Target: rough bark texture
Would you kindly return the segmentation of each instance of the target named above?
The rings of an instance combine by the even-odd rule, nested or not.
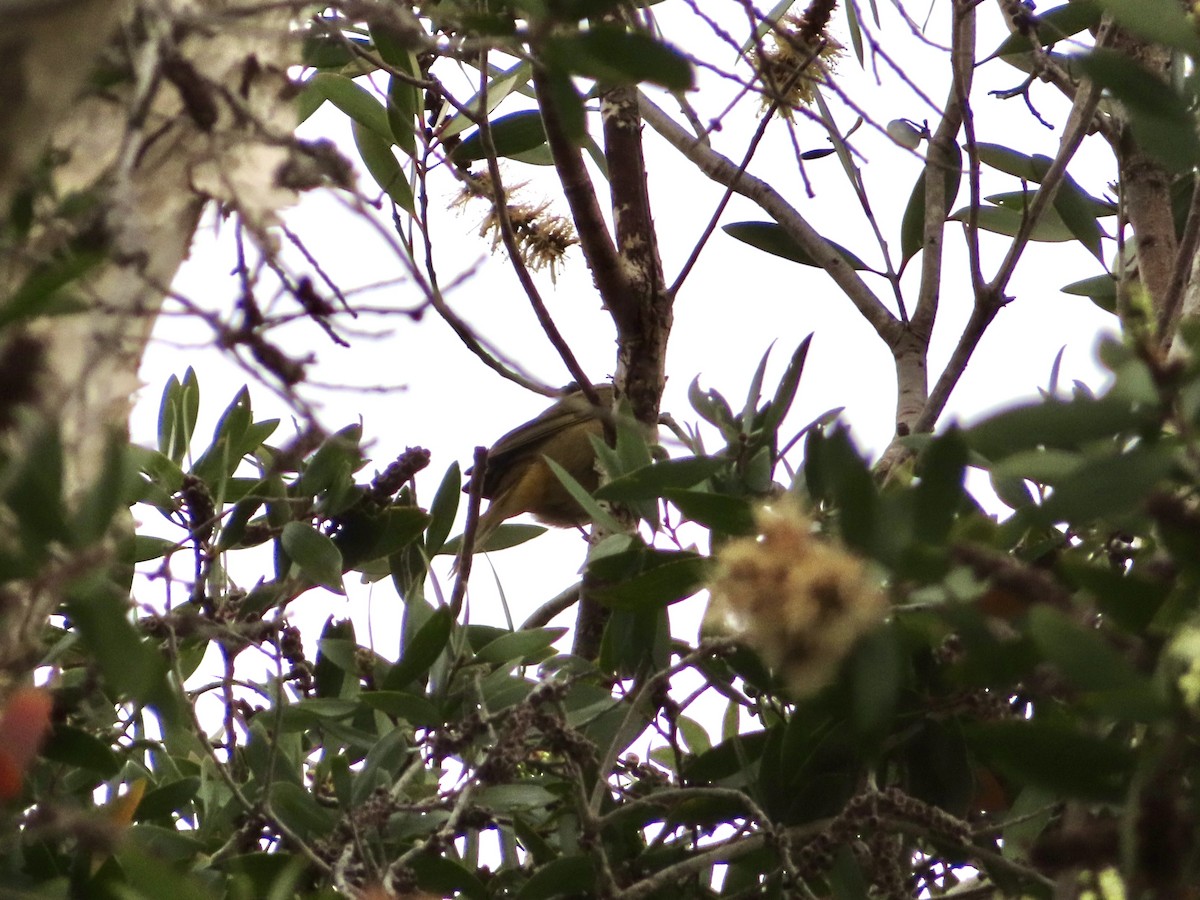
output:
[[[650,205],[642,144],[642,123],[637,89],[629,86],[612,89],[602,97],[601,111],[610,176],[611,196],[617,248],[624,265],[628,291],[617,306],[610,305],[618,331],[618,355],[617,380],[629,396],[636,416],[647,424],[655,424],[665,380],[667,343],[673,319],[672,301],[667,293]]]
[[[1137,237],[1138,269],[1142,284],[1148,293],[1155,315],[1162,313],[1168,296],[1177,253],[1177,242],[1172,212],[1170,193],[1171,174],[1158,162],[1142,150],[1127,131],[1113,146],[1119,160],[1123,202],[1127,218]],[[1114,34],[1112,46],[1164,80],[1169,76],[1171,53],[1169,48],[1149,43],[1118,28]]]
[[[40,156],[52,128],[71,108],[71,102],[81,88],[120,18],[132,4],[110,0],[30,0],[7,5],[0,27],[0,205],[6,206],[20,178]]]
[[[286,68],[299,54],[288,34],[289,10],[278,5],[217,0],[176,0],[129,7],[104,61],[119,74],[104,88],[63,96],[63,86],[36,76],[51,53],[75,53],[77,61],[54,71],[74,71],[101,51],[101,27],[64,29],[53,22],[82,4],[54,4],[45,20],[30,12],[22,71],[5,66],[0,92],[19,105],[6,103],[0,127],[13,128],[55,110],[48,189],[36,193],[33,227],[0,263],[0,313],[34,269],[87,249],[101,251],[100,259],[70,290],[85,310],[69,315],[30,317],[18,335],[15,325],[0,333],[0,354],[19,346],[37,366],[26,414],[5,438],[6,449],[18,454],[40,420],[61,426],[68,505],[98,478],[109,435],[125,428],[141,356],[165,292],[187,252],[203,205],[213,197],[240,211],[253,235],[264,241],[272,212],[293,199],[292,191],[280,185],[294,122]],[[0,607],[0,671],[18,676],[37,661],[42,625],[59,604],[65,576],[80,574],[81,561],[58,558],[26,583],[8,587]],[[1,159],[0,185],[11,192],[33,163],[43,158],[36,133],[31,142]],[[87,214],[65,218],[60,199],[71,196],[88,198]],[[62,31],[87,31],[92,40],[63,41]],[[0,539],[13,539],[20,523],[5,523]],[[104,4],[87,4],[98,24]]]

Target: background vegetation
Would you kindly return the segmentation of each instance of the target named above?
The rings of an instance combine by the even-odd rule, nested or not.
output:
[[[84,2],[15,14],[2,163],[4,287],[0,316],[0,661],[6,696],[0,722],[0,893],[34,897],[647,897],[1192,896],[1200,877],[1196,838],[1200,688],[1200,404],[1196,60],[1200,42],[1190,11],[1173,0],[1075,0],[1054,8],[948,0],[926,10],[815,0],[805,8],[589,0],[346,4],[326,7],[179,1],[106,9]],[[614,408],[594,494],[559,473],[594,522],[581,581],[511,628],[471,623],[465,602],[473,552],[536,538],[539,528],[508,524],[474,548],[480,487],[416,447],[369,475],[361,425],[323,430],[305,394],[309,356],[280,330],[299,318],[346,342],[355,305],[308,247],[301,267],[285,260],[277,210],[301,190],[334,191],[385,235],[416,301],[401,314],[438,316],[495,375],[555,395],[446,303],[434,204],[451,186],[488,210],[484,224],[572,380],[595,384],[540,295],[577,243],[616,336]],[[750,362],[746,397],[694,385],[655,446],[675,298],[698,257],[729,238],[826,275],[895,360],[895,438],[878,460],[866,459],[834,411],[806,424],[787,419],[805,379],[809,340],[775,351],[790,358],[778,378]],[[1031,240],[1094,256],[1095,277],[1063,287],[1114,314],[1121,332],[1100,350],[1111,380],[1100,396],[1078,382],[964,428],[938,424],[979,343],[1003,307]],[[242,250],[228,309],[191,311],[256,378],[293,403],[295,430],[254,414],[248,389],[215,398],[191,369],[164,385],[155,447],[131,446],[123,429],[145,340],[206,203],[219,203]],[[758,219],[728,222],[721,202],[680,272],[663,273],[642,142],[652,132],[678,152],[678,168],[756,206]],[[350,591],[361,580],[394,586],[403,616],[401,645],[386,653],[344,619],[304,635],[286,614],[309,590]],[[1032,128],[1056,129],[1056,155],[977,139],[975,77],[989,67],[1010,67]],[[836,73],[858,65],[909,88],[929,106],[929,122],[844,117],[861,106]],[[864,225],[854,246],[833,245],[804,211],[810,165],[849,184]],[[864,177],[855,134],[872,131],[925,161],[900,211]],[[890,55],[885,27],[948,36],[929,80]],[[296,122],[328,102],[352,121],[356,155],[293,135]],[[570,217],[513,196],[523,164],[552,172]],[[969,306],[941,355],[930,351],[944,295]],[[709,603],[701,635],[670,630],[671,607]],[[1068,173],[1087,136],[1107,151],[1104,175]],[[793,147],[789,172],[754,170],[760,145]],[[757,109],[756,131],[717,141],[743,107]],[[77,78],[38,80],[56,54],[72,57]],[[1008,25],[994,47],[978,37],[983,15]],[[225,403],[213,436],[196,433],[202,411]],[[574,636],[547,623],[575,603]],[[828,140],[816,150],[797,134],[816,125]],[[458,553],[463,564],[449,581],[438,558]],[[514,600],[541,588],[504,583]]]

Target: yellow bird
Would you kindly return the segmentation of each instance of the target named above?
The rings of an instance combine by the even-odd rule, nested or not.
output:
[[[536,417],[502,436],[489,451],[481,495],[491,503],[479,519],[474,544],[479,548],[503,521],[524,512],[529,512],[542,522],[559,527],[581,526],[589,521],[588,515],[570,495],[547,464],[546,458],[552,459],[589,491],[595,490],[599,482],[595,451],[590,438],[603,436],[605,418],[611,410],[614,393],[612,384],[593,385],[602,405],[598,408],[591,405],[582,391],[572,391]]]

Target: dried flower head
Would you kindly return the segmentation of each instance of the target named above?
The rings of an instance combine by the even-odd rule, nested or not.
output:
[[[482,220],[479,233],[482,237],[490,235],[493,252],[503,243],[501,207],[511,227],[519,258],[533,271],[549,268],[552,281],[556,278],[556,267],[564,259],[566,251],[579,240],[569,220],[548,212],[549,202],[533,205],[521,202],[508,202],[502,207],[497,204],[495,191],[489,173],[470,175],[462,188],[450,203],[451,208],[464,208],[469,201],[477,199],[488,202],[490,208]],[[527,184],[523,182],[501,192],[506,201]]]
[[[860,636],[874,628],[886,616],[887,604],[879,587],[869,576],[861,560],[813,533],[810,521],[789,498],[761,508],[756,515],[759,535],[731,541],[716,554],[717,567],[709,586],[712,599],[705,627],[722,626],[754,650],[783,681],[790,695],[801,698],[814,694],[833,679],[840,664]]]
[[[784,116],[800,105],[810,105],[814,100],[815,86],[825,82],[844,47],[827,33],[828,15],[814,17],[812,8],[818,4],[812,3],[806,13],[786,15],[774,24],[769,32],[770,44],[752,55],[751,61],[761,78],[765,93],[764,105],[778,103]]]

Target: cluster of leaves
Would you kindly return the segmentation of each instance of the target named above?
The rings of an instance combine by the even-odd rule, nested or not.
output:
[[[676,602],[696,603],[709,561],[695,550],[656,548],[637,535],[617,535],[589,564],[613,610],[599,666],[554,652],[561,628],[499,629],[456,620],[448,605],[427,599],[429,559],[447,550],[461,481],[452,467],[426,513],[411,502],[412,456],[364,485],[353,480],[365,463],[352,428],[309,451],[266,444],[277,423],[255,421],[245,391],[228,406],[209,445],[184,467],[201,398],[193,373],[164,391],[159,447],[113,454],[142,470],[108,512],[139,500],[180,531],[177,539],[140,534],[106,575],[67,581],[64,619],[46,635],[55,725],[10,814],[4,880],[38,894],[59,885],[90,896],[159,896],[165,877],[188,896],[282,896],[385,883],[473,897],[592,895],[598,885],[629,896],[706,895],[715,865],[728,863],[720,895],[756,889],[785,893],[795,880],[848,897],[867,884],[935,887],[943,866],[976,865],[1005,890],[1047,897],[1058,868],[1123,865],[1130,883],[1166,888],[1197,877],[1193,848],[1199,560],[1195,430],[1200,411],[1200,364],[1165,363],[1152,353],[1111,344],[1105,354],[1116,381],[1102,397],[1050,398],[920,443],[915,470],[899,470],[881,487],[843,430],[817,423],[805,429],[806,461],[790,490],[808,505],[820,529],[874,563],[891,590],[893,616],[858,645],[827,690],[793,704],[753,654],[724,642],[693,644],[670,638],[665,611]],[[722,540],[754,531],[753,504],[778,493],[779,427],[801,380],[806,343],[767,403],[760,403],[761,371],[740,414],[715,391],[692,390],[698,413],[718,427],[727,445],[683,459],[654,460],[639,429],[623,427],[602,461],[612,477],[596,496],[628,504],[669,535],[685,521]],[[404,601],[404,639],[392,656],[363,646],[350,622],[328,622],[312,662],[280,612],[306,589],[340,589],[347,571],[392,578]],[[726,705],[716,743],[674,691],[673,677],[689,669]],[[1014,514],[998,522],[963,488],[968,466],[985,471]],[[146,609],[153,584],[163,583],[167,602],[131,621],[124,611],[134,561],[154,577],[133,587]],[[648,728],[660,736],[648,761],[626,755]],[[257,583],[241,591],[227,574],[251,560]],[[212,722],[192,711],[207,694],[221,699]],[[1078,834],[1061,823],[1071,807],[1085,811]],[[927,859],[925,882],[910,880],[916,857]],[[506,525],[505,543],[533,533]],[[598,518],[608,513],[583,492]]]
[[[1115,382],[1103,396],[1048,397],[965,429],[908,438],[916,461],[877,475],[830,413],[791,436],[780,431],[802,381],[807,342],[764,402],[765,359],[740,409],[695,383],[690,402],[722,444],[709,450],[697,429],[681,431],[689,456],[658,459],[639,426],[617,421],[614,446],[596,446],[606,483],[594,494],[558,475],[609,537],[592,552],[585,575],[611,613],[598,661],[558,653],[559,628],[495,628],[463,621],[430,572],[431,559],[452,553],[462,477],[450,467],[425,510],[415,501],[415,476],[427,460],[415,450],[367,481],[359,428],[272,446],[277,421],[255,421],[247,390],[232,399],[206,446],[196,446],[201,389],[192,372],[165,388],[156,450],[112,443],[106,467],[80,502],[66,501],[60,436],[46,423],[21,459],[0,458],[0,514],[19,523],[20,542],[0,546],[0,583],[31,579],[64,599],[43,641],[53,725],[36,761],[16,706],[0,719],[0,741],[21,733],[25,748],[6,759],[4,884],[35,896],[332,896],[351,890],[498,896],[764,896],[938,893],[971,867],[1006,893],[1048,897],[1060,871],[1119,869],[1130,890],[1167,896],[1198,880],[1196,723],[1200,709],[1200,474],[1194,436],[1200,413],[1200,363],[1170,361],[1137,334],[1104,352]],[[616,24],[617,2],[474,4],[444,1],[426,9],[429,34],[411,34],[392,19],[312,39],[303,109],[329,101],[351,117],[364,166],[399,209],[416,215],[413,182],[394,149],[415,161],[434,145],[459,164],[499,155],[537,164],[550,161],[541,114],[527,111],[481,123],[507,94],[530,91],[531,63],[485,74],[477,96],[455,106],[429,73],[429,36],[484,36],[517,59],[538,58],[568,133],[593,151],[575,78],[688,88],[691,68],[679,53],[641,29]],[[891,615],[857,644],[827,688],[798,702],[751,651],[727,639],[687,641],[669,631],[670,607],[696,602],[723,544],[756,533],[755,506],[787,492],[810,513],[814,530],[868,561],[891,596]],[[1132,131],[1178,175],[1178,197],[1194,193],[1193,72],[1178,87],[1151,80],[1126,57],[1100,51],[1057,62],[1082,69],[1130,109]],[[344,592],[346,575],[391,581],[404,606],[399,646],[367,646],[349,621],[328,621],[312,658],[284,614],[307,591]],[[1197,39],[1174,3],[1081,0],[1033,18],[996,53],[1014,62],[1094,25],[1107,9],[1193,57]],[[972,227],[1017,236],[1052,161],[991,143],[947,151],[1020,180],[1021,188],[954,212],[958,165],[946,168],[946,215]],[[1099,259],[1103,219],[1115,210],[1060,173],[1050,211],[1031,227],[1033,240],[1076,240]],[[814,262],[775,222],[728,225],[730,235],[805,265]],[[899,277],[923,243],[927,174],[920,176],[901,226]],[[31,276],[3,325],[75,278],[75,269]],[[969,468],[985,473],[1012,515],[993,517],[965,487]],[[1113,309],[1118,281],[1108,274],[1071,288]],[[351,80],[382,65],[390,78],[384,103]],[[115,544],[111,535],[130,508],[153,524]],[[486,550],[535,537],[536,528],[504,525]],[[616,502],[648,525],[631,535],[610,514]],[[784,457],[802,439],[805,463],[793,473]],[[692,709],[702,695],[720,705],[712,720]],[[655,747],[647,760],[630,755],[649,732]],[[851,251],[837,248],[853,269],[868,269]],[[834,149],[856,179],[844,141]]]
[[[431,3],[421,10],[428,32],[417,33],[381,14],[366,28],[334,18],[328,21],[326,30],[310,34],[304,60],[312,71],[298,100],[302,120],[328,101],[352,120],[355,140],[363,165],[381,190],[403,211],[416,215],[413,187],[394,150],[417,162],[430,150],[463,167],[493,154],[539,166],[552,162],[539,112],[530,110],[488,119],[488,114],[514,92],[531,98],[532,56],[537,58],[572,138],[586,146],[603,169],[603,155],[585,128],[584,99],[572,79],[581,77],[609,85],[651,83],[682,92],[693,86],[692,66],[680,52],[640,29],[631,29],[618,20],[623,3],[612,0],[589,0],[576,3],[519,3],[490,5],[486,12],[469,3]],[[518,62],[505,71],[485,73],[480,91],[465,101],[454,100],[430,74],[435,35],[451,37],[461,34],[487,38],[495,50],[509,51]],[[388,76],[385,103],[352,79],[376,72]],[[460,61],[474,67],[479,61],[468,53]],[[429,132],[422,127],[422,111],[429,111]]]

